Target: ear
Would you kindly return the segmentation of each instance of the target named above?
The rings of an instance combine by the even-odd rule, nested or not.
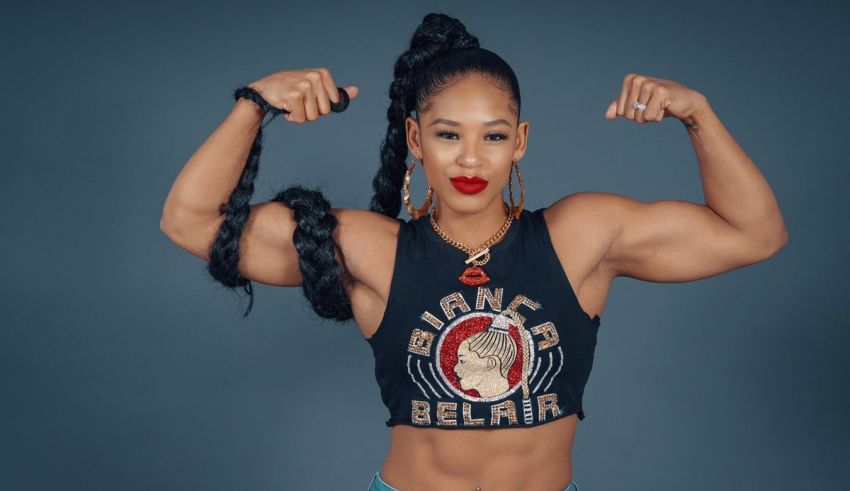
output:
[[[410,153],[418,160],[422,160],[422,155],[420,135],[418,123],[416,119],[408,115],[405,120],[405,128],[407,145]]]
[[[518,123],[517,130],[516,147],[514,153],[513,160],[519,161],[523,156],[526,150],[527,144],[527,138],[528,134],[529,124],[527,120],[523,120]]]

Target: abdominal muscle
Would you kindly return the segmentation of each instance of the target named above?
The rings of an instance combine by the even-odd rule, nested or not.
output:
[[[404,491],[430,490],[434,489],[480,491],[544,490],[562,491],[572,479],[571,452],[578,420],[577,415],[573,414],[547,423],[527,428],[471,429],[420,428],[402,424],[392,426],[389,453],[380,471],[381,478],[390,485]]]

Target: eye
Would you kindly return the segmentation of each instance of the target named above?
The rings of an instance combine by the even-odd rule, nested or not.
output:
[[[454,139],[458,137],[458,135],[456,132],[448,131],[438,131],[435,135],[441,138]],[[501,141],[507,139],[508,135],[504,133],[498,132],[490,133],[484,138],[497,137],[497,138],[489,141]]]

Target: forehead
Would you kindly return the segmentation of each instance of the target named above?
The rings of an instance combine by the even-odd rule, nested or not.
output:
[[[506,91],[480,75],[470,75],[452,83],[432,98],[427,112],[422,113],[423,120],[429,121],[439,118],[444,118],[463,123],[472,123],[491,120],[500,117],[510,120],[513,116],[510,103],[510,96]]]

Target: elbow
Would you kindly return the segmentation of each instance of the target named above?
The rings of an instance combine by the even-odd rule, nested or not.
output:
[[[187,251],[192,252],[192,245],[191,240],[193,236],[190,231],[186,228],[184,224],[177,224],[167,216],[163,216],[160,221],[160,230],[167,238],[171,243]]]
[[[766,259],[771,257],[778,253],[787,244],[789,236],[787,230],[784,228],[778,233],[770,235],[762,240],[762,248],[764,252],[763,258]]]
[[[757,231],[751,231],[746,234],[742,234],[738,236],[737,249],[742,255],[743,264],[755,264],[766,260],[777,254],[788,243],[788,233],[783,226],[780,230],[763,228]]]
[[[787,231],[784,227],[781,236],[779,248],[783,247],[787,244],[789,236]]]
[[[174,227],[171,221],[168,216],[164,213],[161,217],[159,225],[160,231],[166,235],[170,237],[173,233],[173,229]]]
[[[181,233],[194,224],[198,222],[198,217],[190,213],[185,207],[181,207],[171,203],[166,203],[161,212],[160,225],[160,230],[172,239],[176,234]]]
[[[161,232],[174,241],[180,231],[184,228],[178,218],[173,212],[164,211],[161,216],[159,227]]]
[[[787,244],[789,236],[787,230],[784,226],[781,231],[777,234],[777,238],[774,241],[774,249],[775,249],[774,253],[783,248]]]

